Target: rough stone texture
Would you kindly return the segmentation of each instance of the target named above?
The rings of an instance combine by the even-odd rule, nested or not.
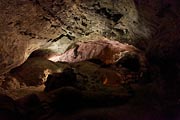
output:
[[[0,3],[1,16],[0,21],[0,41],[0,66],[1,68],[0,73],[4,73],[17,66],[23,63],[27,58],[31,52],[40,48],[51,49],[56,52],[60,52],[61,53],[68,47],[71,42],[90,35],[96,34],[110,38],[120,40],[120,38],[130,40],[130,38],[133,38],[135,28],[139,27],[139,26],[143,27],[143,25],[136,25],[137,21],[138,14],[133,1],[131,0],[116,0],[109,3],[110,0],[97,1],[93,0],[92,1],[76,0],[77,1],[69,0],[65,0],[61,1],[57,0],[38,0],[34,1],[28,0],[8,0],[4,1],[2,0]],[[144,36],[149,36],[141,34],[137,37]],[[64,43],[64,47],[60,46]]]
[[[45,92],[50,95],[50,103],[53,102],[55,108],[64,111],[62,112],[72,111],[77,109],[82,107],[89,107],[108,106],[125,103],[133,96],[138,87],[143,87],[139,84],[144,80],[144,73],[148,71],[142,71],[142,69],[135,71],[123,65],[126,60],[121,63],[121,59],[119,59],[115,62],[108,63],[104,62],[106,59],[103,59],[104,61],[98,61],[98,59],[93,59],[92,56],[97,54],[96,58],[103,58],[103,56],[99,57],[99,53],[103,53],[105,49],[100,49],[104,44],[108,50],[107,41],[90,41],[92,42],[82,43],[83,47],[87,48],[89,52],[94,50],[94,54],[84,54],[86,55],[81,54],[83,59],[77,59],[77,61],[72,61],[77,58],[71,59],[62,59],[69,63],[69,67],[62,72],[49,75],[45,84]],[[116,45],[120,42],[115,42],[116,44],[111,44],[109,48],[117,47],[115,50],[121,50],[124,46],[120,49]],[[138,54],[142,54],[140,51],[131,46],[125,45],[126,48],[133,49],[129,53],[133,52],[134,49],[138,51]],[[68,51],[61,55],[69,54],[67,56],[72,56],[73,52]],[[74,99],[72,103],[70,99]],[[66,63],[58,63],[61,64],[68,64]],[[83,53],[80,50],[79,53]],[[119,58],[123,58],[121,55]],[[115,41],[110,41],[113,43]],[[91,49],[91,47],[94,48],[95,49]],[[115,49],[111,49],[112,51]],[[144,57],[143,55],[140,57]],[[127,59],[128,61],[128,56]],[[142,63],[145,64],[147,63]]]
[[[180,86],[180,80],[179,76],[180,72],[179,65],[180,58],[179,54],[180,48],[180,28],[179,30],[180,24],[179,22],[180,18],[180,7],[179,9],[180,2],[177,0],[154,0],[152,1],[148,0],[140,1],[142,0],[137,0],[136,4],[139,12],[140,18],[144,19],[145,23],[146,23],[153,33],[150,40],[147,41],[147,46],[146,53],[150,62],[151,62],[153,67],[155,66],[153,74],[154,74],[152,79],[156,80],[155,84],[151,85],[157,87],[156,90],[158,94],[159,98],[163,98],[162,101],[163,101],[164,109],[167,109],[167,113],[171,111],[172,110],[167,108],[170,106],[178,106],[180,97],[180,94],[176,91],[179,91]],[[170,115],[168,119],[171,119]]]
[[[95,34],[101,36],[134,44],[139,47],[146,50],[150,58],[160,61],[167,58],[170,60],[179,60],[177,52],[179,49],[179,37],[175,34],[179,34],[179,12],[178,1],[157,0],[153,1],[145,0],[147,1],[135,0],[136,1],[128,0],[115,0],[112,2],[105,0],[98,1],[94,0],[90,1],[80,0],[71,1],[73,0],[64,1],[52,0],[38,0],[34,1],[26,0],[8,0],[4,1],[2,0],[0,6],[1,11],[0,28],[1,30],[0,37],[0,66],[1,68],[0,73],[4,73],[17,66],[23,63],[34,50],[41,48],[50,49],[56,52],[62,53],[72,42],[84,37],[91,37]],[[64,47],[60,45],[64,43]]]
[[[10,1],[12,0],[8,0],[6,1],[1,1],[0,4],[1,13],[0,26],[1,31],[0,34],[1,38],[0,39],[1,40],[0,47],[1,60],[0,65],[2,69],[1,68],[1,73],[5,72],[23,63],[27,58],[31,52],[37,49],[49,39],[49,37],[52,38],[56,36],[54,35],[49,35],[50,31],[51,31],[47,21],[43,20],[43,12],[45,15],[45,12],[41,8],[34,4],[30,1],[26,0],[27,1],[21,0],[16,0]]]
[[[68,50],[64,53],[60,55],[54,55],[48,59],[57,62],[57,61],[64,62],[73,63],[92,59],[99,60],[102,62],[107,65],[116,63],[128,56],[126,55],[132,56],[136,56],[137,61],[140,66],[140,70],[145,71],[147,68],[148,63],[147,62],[146,58],[143,52],[131,45],[123,44],[116,41],[109,40],[106,39],[100,40],[81,42],[77,43],[73,46],[76,46]],[[131,64],[130,62],[129,64]]]
[[[46,86],[45,91],[47,92],[55,90],[59,88],[68,87],[66,86],[71,86],[81,91],[94,93],[95,94],[102,93],[102,97],[103,95],[104,94],[116,94],[120,96],[123,95],[131,96],[130,93],[128,95],[128,89],[124,88],[125,84],[129,84],[131,82],[133,83],[141,78],[142,77],[138,76],[138,73],[129,71],[129,70],[122,67],[119,71],[112,67],[114,66],[112,66],[104,68],[94,63],[88,62],[79,62],[81,63],[76,63],[71,65],[71,67],[74,69],[68,70],[68,69],[58,74],[52,74],[52,75],[48,77],[47,81],[45,84]]]
[[[180,5],[179,1],[177,0],[169,1],[171,0],[155,0],[151,1],[147,0],[142,1],[140,0],[135,0],[137,6],[140,19],[142,19],[150,30],[152,34],[150,38],[148,39],[147,44],[148,42],[147,49],[147,55],[151,57],[149,58],[156,59],[154,60],[159,62],[170,61],[179,61],[179,57],[178,52],[180,48],[180,43],[179,39],[180,39],[179,33],[180,33],[179,29],[180,25],[178,21],[180,20],[180,10],[178,6]],[[140,41],[139,46],[141,43]]]
[[[10,71],[8,75],[5,76],[7,76],[4,81],[3,81],[1,86],[6,89],[18,89],[22,87],[32,86],[36,86],[41,85],[46,81],[48,75],[55,72],[61,72],[63,68],[64,67],[59,67],[54,63],[46,59],[34,57],[35,58],[29,58],[25,63],[18,67]]]
[[[47,116],[47,111],[44,112],[46,118],[55,119],[59,118],[67,120],[82,119],[102,119],[119,120],[119,118],[126,119],[138,119],[168,120],[179,119],[179,104],[180,97],[179,92],[180,84],[179,80],[180,76],[179,50],[180,50],[179,23],[180,19],[180,4],[179,0],[133,0],[107,0],[29,0],[0,0],[0,52],[0,75],[22,64],[33,51],[41,49],[41,50],[48,49],[53,50],[47,56],[55,54],[54,52],[62,53],[68,48],[70,44],[80,40],[82,41],[91,40],[98,40],[97,37],[104,37],[132,44],[145,51],[151,64],[152,70],[151,75],[153,82],[147,85],[144,85],[144,89],[136,91],[137,95],[132,101],[124,106],[109,108],[98,110],[88,110],[84,112],[83,110],[79,113],[72,115],[63,115],[58,112],[53,116]],[[31,110],[30,105],[25,107],[30,109],[28,116],[35,120],[32,115],[32,113],[38,113],[37,105],[36,103]],[[4,80],[5,76],[1,76],[0,79]],[[3,94],[7,91],[0,90]],[[7,93],[10,95],[14,90]],[[24,89],[20,92],[25,92]],[[14,93],[18,96],[17,92]],[[139,111],[143,111],[140,114]]]

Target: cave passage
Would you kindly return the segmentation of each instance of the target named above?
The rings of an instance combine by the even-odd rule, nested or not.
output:
[[[171,0],[5,0],[0,0],[0,93],[0,120],[100,120],[180,120],[180,62],[179,52],[180,48],[180,26],[179,22],[180,18],[180,2],[177,0],[169,1]]]

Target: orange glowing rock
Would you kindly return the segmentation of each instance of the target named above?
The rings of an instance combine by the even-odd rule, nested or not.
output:
[[[104,79],[103,83],[105,86],[108,82],[108,79],[106,77],[105,80]]]

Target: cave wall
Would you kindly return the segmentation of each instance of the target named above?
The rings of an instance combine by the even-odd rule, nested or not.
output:
[[[57,30],[51,29],[50,25],[52,25],[43,18],[47,14],[42,8],[35,4],[31,1],[17,0],[13,0],[2,1],[4,0],[0,1],[1,16],[0,21],[0,41],[1,39],[0,45],[1,49],[0,50],[0,64],[1,68],[0,73],[3,73],[23,63],[27,58],[31,52],[39,48],[40,48],[40,46],[45,44],[50,38],[54,38],[58,36]]]
[[[23,83],[21,87],[22,81],[28,85],[33,85],[42,84],[50,73],[52,72],[45,68],[53,69],[55,71],[60,71],[58,65],[57,67],[54,63],[43,58],[37,58],[37,56],[43,57],[47,57],[52,54],[58,55],[65,52],[68,49],[77,41],[100,40],[105,39],[116,40],[125,43],[131,44],[144,51],[150,63],[150,70],[148,76],[150,80],[148,84],[141,83],[140,87],[144,87],[136,92],[135,100],[138,104],[134,106],[128,105],[128,111],[124,108],[112,110],[113,116],[118,116],[117,119],[122,116],[118,111],[127,111],[127,117],[130,113],[135,114],[131,111],[143,111],[143,117],[147,113],[156,118],[160,114],[154,110],[161,111],[165,117],[172,119],[172,116],[176,116],[176,109],[179,114],[180,88],[180,73],[179,53],[180,47],[180,28],[179,20],[180,14],[180,2],[177,0],[169,1],[171,0],[5,0],[0,0],[0,66],[0,85],[7,89],[14,88],[9,91],[5,91],[0,86],[0,93],[6,94],[17,99],[25,95],[38,92],[39,88],[35,89],[31,88],[18,90],[19,88],[24,87]],[[111,77],[112,72],[108,71],[104,73],[110,76],[113,81],[115,76]],[[137,105],[143,105],[143,102],[147,102],[148,106],[146,105],[137,109]],[[85,63],[82,68],[87,68],[92,67],[91,71],[94,70],[93,65],[87,67]],[[91,75],[87,69],[87,74],[85,70],[85,77]],[[107,115],[103,108],[103,118]],[[12,73],[18,78],[20,75],[20,79],[13,78]],[[7,73],[5,76],[1,76],[3,73]],[[44,88],[40,87],[41,92]],[[21,80],[20,82],[16,82],[16,80]],[[30,59],[26,60],[30,55]],[[25,62],[22,66],[19,65]],[[136,89],[136,84],[133,88]],[[33,111],[38,111],[38,108]],[[83,86],[87,87],[84,83]]]
[[[102,36],[110,39],[132,44],[145,51],[146,51],[148,57],[153,60],[158,62],[162,60],[167,61],[167,60],[178,61],[179,59],[178,53],[179,49],[179,19],[179,9],[178,5],[180,4],[178,1],[160,0],[118,0],[93,0],[89,1],[85,0],[5,0],[0,0],[0,12],[1,10],[0,24],[0,74],[5,73],[11,69],[20,65],[24,62],[33,51],[40,49],[48,49],[58,53],[63,53],[69,46],[71,44],[77,41],[92,40],[100,39]]]
[[[148,39],[147,43],[148,43],[147,53],[152,59],[156,59],[158,62],[165,61],[170,61],[170,62],[174,61],[179,61],[179,57],[178,52],[180,48],[180,41],[179,43],[180,38],[179,34],[180,32],[180,28],[179,30],[180,25],[178,21],[180,20],[180,10],[178,6],[180,5],[180,2],[176,0],[171,1],[169,0],[152,0],[154,1],[146,0],[143,1],[137,0],[135,5],[139,6],[138,9],[140,16],[145,22],[147,26],[150,30],[152,34],[152,36]]]

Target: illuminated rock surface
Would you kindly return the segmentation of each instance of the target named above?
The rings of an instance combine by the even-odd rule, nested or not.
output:
[[[180,23],[180,2],[177,0],[83,0],[0,0],[0,76],[0,85],[3,85],[0,92],[10,96],[17,100],[15,101],[4,96],[0,97],[0,108],[2,112],[0,110],[0,119],[6,120],[15,119],[19,112],[21,117],[17,116],[17,120],[23,118],[37,120],[41,119],[54,120],[58,119],[71,120],[97,120],[118,120],[122,119],[135,120],[179,120],[180,80],[180,62],[179,52],[180,50]],[[53,90],[47,93],[43,92],[44,86],[39,86],[45,79],[47,74],[52,72],[46,69],[52,69],[56,72],[60,72],[56,68],[63,68],[59,75],[67,67],[73,68],[76,75],[80,86],[63,87],[56,90]],[[99,77],[95,83],[99,80],[101,82],[94,85],[110,86],[111,90],[122,85],[122,74],[125,68],[131,71],[127,78],[133,78],[132,80],[139,83],[135,84],[130,80],[126,86],[120,93],[126,94],[118,99],[116,95],[108,94],[103,92],[97,87],[98,92],[92,92],[91,86],[89,81],[84,85],[84,81],[88,80],[93,81],[93,76],[97,72]],[[141,76],[147,66],[144,66],[145,61],[144,52],[148,62],[148,74],[143,74],[148,78],[143,78],[139,81],[134,79],[132,72],[135,72],[135,76]],[[91,103],[96,107],[97,103],[102,103],[104,108],[85,108],[81,109],[81,103],[85,101]],[[112,58],[118,47],[128,47],[130,52]],[[42,61],[39,65],[27,62],[36,57],[41,57]],[[116,101],[112,102],[111,95],[121,103],[127,103],[114,106],[109,103],[116,103]],[[70,62],[73,64],[61,63],[54,63],[44,59]],[[94,40],[102,40],[103,46],[99,48]],[[70,111],[64,115],[64,108],[69,110],[72,106],[76,112]],[[26,83],[28,87],[23,88],[22,81]],[[129,97],[129,91],[133,90],[133,96]],[[80,52],[84,50],[82,60],[80,57]],[[107,55],[97,51],[108,51]],[[119,63],[113,62],[120,58]],[[116,47],[115,41],[120,41]],[[24,96],[33,93],[38,95],[34,95]],[[103,105],[110,104],[111,108]],[[92,48],[97,52],[93,54]],[[68,55],[72,55],[78,58],[74,58]],[[86,91],[81,90],[85,86]],[[28,85],[39,85],[37,87]],[[77,65],[76,61],[81,61]],[[17,77],[21,75],[21,80]],[[108,42],[104,39],[113,41]],[[95,42],[86,42],[92,40]],[[80,107],[79,111],[75,109]],[[38,71],[34,73],[30,71]],[[120,51],[125,49],[118,49]],[[83,61],[88,59],[90,61]],[[123,44],[127,43],[131,45]]]

